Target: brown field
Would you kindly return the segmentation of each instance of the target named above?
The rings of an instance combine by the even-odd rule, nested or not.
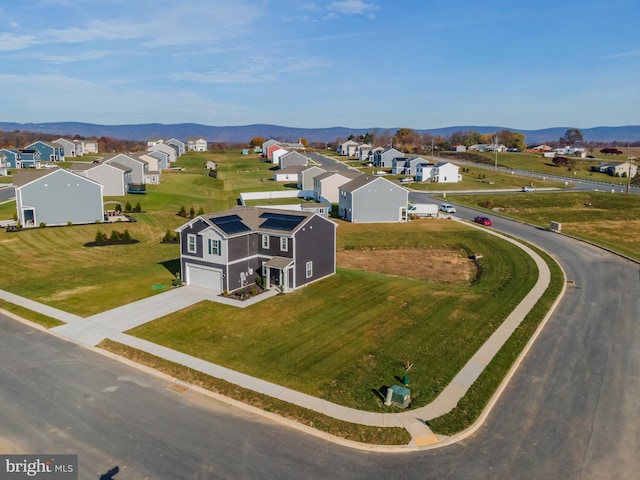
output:
[[[404,249],[366,250],[343,250],[337,252],[337,267],[368,271],[388,275],[399,276],[416,280],[424,280],[437,282],[467,284],[472,281],[476,273],[476,268],[473,261],[456,251],[441,249],[429,249],[408,248]]]

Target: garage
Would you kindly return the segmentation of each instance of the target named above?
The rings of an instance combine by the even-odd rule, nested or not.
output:
[[[186,274],[186,281],[187,285],[206,288],[219,292],[223,292],[222,283],[222,271],[220,270],[193,264],[185,264]]]

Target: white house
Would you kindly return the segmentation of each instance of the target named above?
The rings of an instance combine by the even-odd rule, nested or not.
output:
[[[459,173],[459,167],[451,163],[447,162],[441,162],[435,165],[433,172],[433,181],[436,183],[456,183],[462,179]]]
[[[208,150],[207,140],[201,137],[190,137],[187,143],[187,147],[188,151],[204,152]]]

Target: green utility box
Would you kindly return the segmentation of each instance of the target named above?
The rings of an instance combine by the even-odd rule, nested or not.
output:
[[[408,408],[411,403],[411,393],[409,389],[398,385],[393,385],[387,392],[387,402],[384,403],[388,406],[393,405],[403,408]]]

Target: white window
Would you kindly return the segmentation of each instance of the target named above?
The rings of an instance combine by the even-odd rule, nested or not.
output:
[[[269,248],[269,236],[267,235],[262,235],[262,248],[267,249]]]
[[[288,251],[288,238],[286,237],[281,237],[280,240],[280,250],[284,252]]]
[[[187,252],[190,253],[197,253],[196,239],[196,235],[192,234],[187,234]]]
[[[310,261],[306,263],[306,278],[311,278],[313,274],[313,263],[314,262]]]
[[[208,250],[210,255],[221,255],[221,241],[219,240],[209,239],[208,242]]]

